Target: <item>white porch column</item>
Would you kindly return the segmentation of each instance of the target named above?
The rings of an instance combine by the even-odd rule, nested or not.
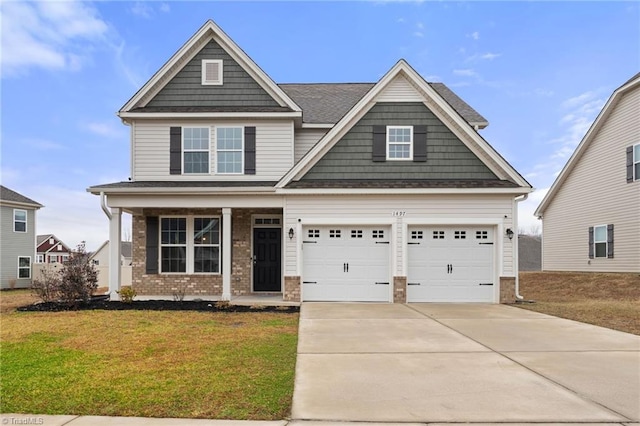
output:
[[[232,212],[231,208],[223,208],[222,211],[222,289],[223,287],[222,296],[222,300],[231,300],[231,281],[232,259],[232,237],[231,233],[232,225],[231,221],[232,219]]]
[[[121,280],[121,243],[121,215],[122,213],[120,208],[111,208],[111,216],[109,226],[109,292],[111,300],[120,300],[119,294],[116,292],[120,290]]]

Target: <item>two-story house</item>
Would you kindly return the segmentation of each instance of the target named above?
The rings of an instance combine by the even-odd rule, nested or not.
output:
[[[543,220],[543,270],[561,271],[608,272],[640,272],[640,72],[613,92],[611,96],[556,179],[534,214]]]
[[[404,59],[397,62],[378,82],[367,84],[277,84],[212,21],[207,21],[117,113],[131,129],[131,181],[92,186],[88,191],[101,197],[102,207],[110,219],[110,241],[120,241],[122,212],[131,213],[133,230],[133,285],[139,295],[166,297],[181,289],[193,297],[228,300],[238,296],[259,293],[275,293],[290,301],[467,302],[513,301],[517,292],[517,237],[517,202],[533,190],[527,181],[477,133],[489,123],[443,84],[426,82]],[[110,290],[113,297],[120,284],[118,262],[110,262]],[[111,259],[120,259],[119,244],[110,244]]]
[[[48,264],[62,264],[68,260],[72,253],[72,250],[63,242],[53,234],[45,234],[43,235],[37,235],[36,259],[36,263],[41,264],[43,263]]]
[[[32,264],[36,251],[36,212],[44,206],[37,202],[4,186],[0,186],[0,288],[4,289],[13,288],[27,288],[31,286],[32,278]]]

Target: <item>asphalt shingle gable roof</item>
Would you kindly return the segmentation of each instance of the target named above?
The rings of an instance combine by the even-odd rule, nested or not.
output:
[[[280,88],[302,108],[304,123],[325,124],[336,124],[376,83],[318,83],[316,84],[279,84]],[[486,124],[487,120],[442,83],[429,83],[434,90],[462,116],[467,122],[475,124],[480,123]]]
[[[4,186],[0,186],[0,200],[9,202],[13,202],[27,204],[31,204],[37,207],[43,207],[41,204],[12,190]]]

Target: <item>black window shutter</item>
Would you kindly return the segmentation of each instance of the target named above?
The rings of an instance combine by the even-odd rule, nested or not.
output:
[[[413,127],[413,162],[427,162],[427,126],[423,125],[419,125]]]
[[[594,227],[589,227],[588,232],[589,240],[589,244],[588,257],[591,259],[595,258],[594,257]]]
[[[628,183],[633,182],[634,178],[633,174],[633,146],[630,146],[626,148],[626,178]]]
[[[373,162],[386,162],[386,126],[382,125],[373,125],[373,136],[372,157]]]
[[[614,226],[613,224],[609,224],[608,226],[607,224],[607,257],[609,258],[613,258],[614,256]]]
[[[244,128],[244,173],[248,175],[256,175],[256,127],[248,127],[250,126]]]
[[[148,216],[146,219],[146,274],[157,274],[159,270],[158,259],[159,235],[159,218],[156,216]]]
[[[170,127],[170,174],[182,174],[182,131],[181,127]]]

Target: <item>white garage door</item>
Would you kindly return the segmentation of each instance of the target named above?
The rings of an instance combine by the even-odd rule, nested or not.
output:
[[[492,227],[434,227],[424,226],[422,227],[410,227],[408,235],[408,257],[407,302],[494,302],[494,232]]]
[[[304,301],[390,301],[390,275],[389,262],[390,258],[389,227],[351,226],[311,226],[303,228],[303,260],[302,297]]]

